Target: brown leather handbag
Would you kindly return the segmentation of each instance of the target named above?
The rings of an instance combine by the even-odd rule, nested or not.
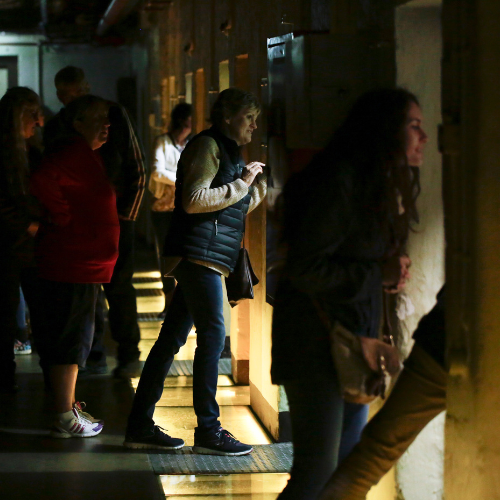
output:
[[[313,299],[314,304],[322,321],[329,333],[332,357],[339,381],[342,396],[345,401],[358,404],[368,404],[379,396],[385,399],[385,392],[393,377],[400,371],[402,366],[397,348],[391,343],[372,338],[355,335],[337,321],[332,325],[330,319],[317,300]]]

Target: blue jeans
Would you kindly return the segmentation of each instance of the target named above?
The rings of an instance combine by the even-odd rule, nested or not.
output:
[[[194,357],[193,378],[193,403],[200,432],[219,428],[219,407],[215,399],[218,379],[218,362],[223,349],[226,335],[223,314],[223,301],[222,284],[220,274],[203,266],[183,260],[173,272],[178,283],[158,338],[147,358],[137,389],[127,427],[127,436],[139,436],[150,433],[154,427],[153,417],[155,406],[162,394],[165,380],[175,355],[185,343],[194,323],[197,334],[197,346]]]
[[[280,500],[311,500],[316,499],[331,475],[360,439],[361,433],[367,421],[368,406],[347,403],[342,399],[336,380],[311,373],[310,376],[285,383],[285,387],[290,409],[294,457],[290,480],[279,497]]]
[[[16,335],[16,339],[22,342],[26,342],[28,339],[26,317],[26,304],[22,288],[20,288],[20,297],[19,304],[17,309],[16,318],[17,326],[18,330]]]

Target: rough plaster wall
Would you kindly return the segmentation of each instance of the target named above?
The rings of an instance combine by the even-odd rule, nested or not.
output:
[[[498,256],[500,245],[500,160],[498,114],[500,99],[498,76],[500,72],[500,40],[498,33],[500,18],[500,3],[489,0],[461,1],[443,1],[446,50],[443,102],[446,106],[447,124],[452,116],[458,116],[455,134],[458,146],[446,143],[445,172],[455,184],[446,190],[448,249],[447,269],[450,286],[447,293],[448,336],[450,375],[448,379],[447,404],[445,481],[446,497],[450,500],[497,500],[500,496],[500,428],[497,421],[500,411],[500,379],[499,356],[500,322],[500,269]]]
[[[405,337],[404,348],[408,354],[412,345],[411,336],[420,318],[432,308],[436,295],[444,281],[444,226],[441,184],[441,159],[437,146],[437,126],[441,121],[440,99],[441,85],[440,67],[442,50],[440,16],[440,7],[413,8],[411,3],[397,9],[396,20],[397,48],[396,52],[398,85],[405,87],[415,93],[420,100],[424,115],[424,127],[429,137],[425,155],[425,161],[421,171],[421,183],[422,191],[418,201],[420,220],[416,233],[411,235],[408,250],[413,263],[411,271],[412,277],[406,292],[415,306],[415,312],[401,323]],[[440,500],[443,494],[444,416],[440,415],[428,425],[400,461],[397,468],[397,478],[401,498],[407,500]]]

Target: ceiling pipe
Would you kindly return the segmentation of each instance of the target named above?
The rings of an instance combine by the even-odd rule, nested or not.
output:
[[[122,20],[125,19],[141,0],[112,0],[112,1],[108,8],[99,22],[97,28],[97,36],[103,36],[108,29]]]

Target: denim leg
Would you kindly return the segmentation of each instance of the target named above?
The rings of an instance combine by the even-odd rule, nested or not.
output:
[[[164,382],[170,368],[175,355],[185,343],[193,324],[192,318],[186,307],[182,286],[177,286],[174,292],[171,305],[169,308],[158,338],[150,352],[144,366],[133,402],[131,413],[128,420],[127,435],[138,436],[152,432],[154,425],[153,416],[156,404],[161,397],[164,386]]]
[[[321,498],[340,500],[364,500],[371,487],[379,481],[399,459],[426,425],[437,415],[446,408],[446,392],[447,374],[444,368],[416,344],[405,363],[405,367],[383,407],[370,421],[363,430],[361,439],[350,454],[340,465],[331,478]]]
[[[20,287],[20,298],[18,307],[16,315],[17,329],[16,339],[21,342],[25,342],[28,340],[28,336],[26,318],[26,304],[23,292]]]
[[[201,432],[220,427],[219,417],[220,413],[216,397],[218,374],[218,363],[224,347],[226,334],[223,313],[223,297],[221,277],[219,273],[200,265],[189,262],[183,262],[175,273],[176,278],[182,287],[187,305],[193,319],[197,334],[197,346],[194,357],[193,376],[193,405],[197,418],[198,428]]]
[[[343,424],[344,402],[340,394],[336,380],[312,375],[306,378],[284,383],[290,409],[294,452],[294,457],[290,480],[279,497],[280,500],[311,500],[316,498],[337,466]]]
[[[338,460],[339,464],[346,458],[361,438],[361,434],[367,422],[369,405],[364,405],[348,403],[344,403],[344,416],[342,433]]]

